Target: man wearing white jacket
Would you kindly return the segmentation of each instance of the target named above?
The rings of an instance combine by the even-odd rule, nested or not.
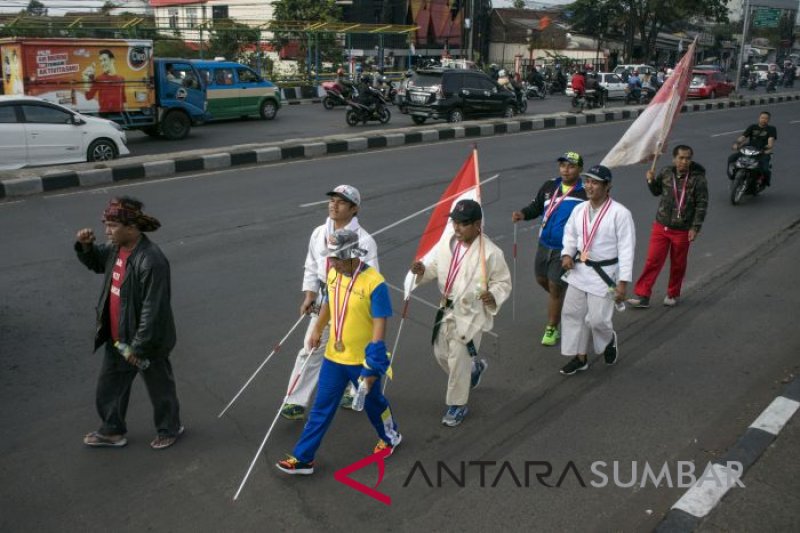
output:
[[[283,417],[292,420],[303,420],[311,398],[317,384],[325,346],[328,338],[329,328],[324,329],[319,348],[311,351],[307,350],[308,342],[318,320],[319,307],[326,285],[327,274],[330,267],[327,256],[328,242],[336,230],[345,229],[357,232],[359,239],[359,246],[367,251],[366,256],[362,260],[379,272],[377,244],[370,234],[360,226],[357,215],[361,202],[360,192],[355,187],[342,184],[327,193],[330,198],[328,205],[329,216],[325,223],[317,227],[312,233],[305,262],[302,289],[305,294],[299,312],[311,315],[305,336],[303,346],[298,353],[290,379],[290,384],[304,364],[306,357],[310,358],[292,393],[288,398],[281,411]],[[352,401],[352,392],[349,388],[345,393],[343,405]]]
[[[477,357],[482,332],[492,330],[494,317],[511,292],[511,278],[502,251],[481,231],[482,217],[481,206],[473,200],[460,200],[450,215],[454,230],[452,238],[440,241],[436,246],[432,259],[427,265],[417,260],[410,269],[417,277],[417,285],[436,279],[442,295],[441,305],[434,325],[432,342],[436,360],[448,375],[446,402],[449,408],[441,421],[445,426],[454,427],[460,424],[468,412],[467,405],[470,389],[476,387],[487,365],[486,361]]]
[[[562,332],[561,349],[563,355],[572,359],[559,371],[566,376],[588,369],[588,342],[591,334],[595,354],[603,353],[606,365],[616,364],[618,356],[617,336],[612,323],[615,302],[624,303],[628,283],[632,280],[632,274],[635,244],[635,229],[630,211],[610,197],[612,174],[606,166],[596,165],[581,175],[588,200],[575,208],[567,221],[563,239],[562,265],[566,272],[568,286],[562,311]]]

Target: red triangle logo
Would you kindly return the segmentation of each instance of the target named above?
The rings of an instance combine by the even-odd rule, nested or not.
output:
[[[391,448],[386,448],[339,470],[334,473],[334,479],[386,505],[391,505],[391,497],[374,489],[380,485],[384,476],[385,468],[385,458],[391,454]],[[378,480],[374,487],[370,487],[349,477],[350,474],[367,466],[373,463],[377,463],[378,471]]]

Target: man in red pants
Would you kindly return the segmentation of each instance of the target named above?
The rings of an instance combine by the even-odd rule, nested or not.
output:
[[[652,288],[669,254],[670,258],[670,273],[667,294],[663,302],[665,306],[677,306],[686,269],[689,246],[697,237],[705,217],[708,204],[708,191],[704,167],[692,161],[693,151],[691,147],[684,145],[677,145],[673,151],[673,164],[664,168],[656,176],[651,169],[646,174],[648,187],[654,196],[661,196],[655,220],[652,227],[647,259],[643,271],[634,288],[635,295],[627,301],[629,305],[638,308],[649,308]]]

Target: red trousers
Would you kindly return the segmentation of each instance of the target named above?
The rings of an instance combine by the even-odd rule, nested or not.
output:
[[[686,271],[688,254],[690,243],[688,239],[688,230],[678,230],[669,228],[655,222],[652,227],[647,259],[643,271],[636,284],[634,291],[636,295],[649,298],[652,293],[652,288],[665,262],[668,252],[670,256],[670,272],[668,288],[668,297],[675,298],[680,296],[681,288]]]

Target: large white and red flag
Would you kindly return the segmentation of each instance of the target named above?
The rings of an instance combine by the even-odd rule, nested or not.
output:
[[[450,239],[454,233],[449,217],[455,204],[460,200],[471,199],[481,203],[480,192],[480,180],[477,148],[474,148],[470,155],[436,204],[425,230],[423,233],[416,252],[415,261],[421,261],[427,264],[427,260],[433,255],[436,246],[442,239]],[[409,271],[406,277],[404,285],[405,291],[405,298],[408,299],[413,288],[415,276]]]
[[[687,96],[692,73],[696,40],[695,39],[668,79],[664,83],[648,106],[631,125],[622,137],[603,159],[601,164],[610,168],[641,163],[651,160],[661,153],[672,128],[674,120],[679,112]]]

